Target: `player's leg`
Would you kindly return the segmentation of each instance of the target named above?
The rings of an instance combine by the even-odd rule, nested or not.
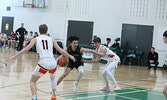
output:
[[[57,85],[59,85],[59,84],[69,73],[72,69],[68,67],[65,69],[65,71],[59,78],[57,82]]]
[[[44,75],[47,71],[41,68],[37,65],[35,69],[32,74],[32,76],[30,82],[30,87],[32,95],[32,100],[37,100],[37,90],[36,83],[40,77]]]
[[[166,84],[163,91],[164,96],[167,98],[167,82]]]
[[[30,87],[32,95],[32,100],[37,100],[37,90],[36,83],[40,77],[41,76],[32,75],[30,82]]]
[[[105,77],[108,76],[112,81],[114,83],[115,86],[114,86],[114,90],[117,90],[121,88],[118,85],[115,79],[115,77],[113,76],[113,74],[110,72],[116,68],[119,62],[118,61],[114,61],[109,63],[109,64],[106,65],[105,69],[104,69],[103,73]],[[109,84],[106,84],[106,86]],[[104,78],[105,79],[105,78]],[[105,80],[106,81],[106,80]],[[107,80],[108,81],[108,80]],[[109,87],[109,86],[108,87]]]
[[[105,68],[102,73],[102,76],[106,84],[106,86],[102,88],[100,88],[100,91],[110,91],[109,84],[109,80],[108,79],[106,67],[109,65],[109,61],[105,66]]]
[[[52,91],[52,95],[51,100],[56,100],[56,91],[57,85],[57,81],[55,77],[56,73],[56,69],[55,69],[51,71],[49,71],[50,75],[51,85]]]
[[[73,90],[76,92],[78,87],[78,84],[80,80],[83,75],[84,71],[84,66],[82,65],[77,68],[78,72],[77,78],[75,82],[74,83],[73,82],[74,86]]]

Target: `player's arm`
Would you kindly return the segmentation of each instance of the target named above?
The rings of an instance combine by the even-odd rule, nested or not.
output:
[[[82,62],[87,63],[95,63],[99,61],[100,60],[100,56],[97,55],[95,59],[91,60],[88,60],[82,59]]]
[[[65,55],[61,55],[56,59],[58,59],[64,56]],[[67,53],[67,48],[65,50]]]
[[[16,55],[9,58],[7,60],[15,59],[17,57],[27,52],[29,51],[27,50],[30,50],[36,43],[36,38],[32,39],[32,40],[28,46],[23,49],[17,54]]]
[[[59,47],[56,41],[57,40],[52,39],[54,47],[56,48],[56,50],[60,51],[58,52],[65,56],[69,58],[75,62],[75,58],[66,52],[66,51]]]
[[[100,52],[98,52],[94,50],[90,50],[90,52],[100,56],[100,57],[104,57],[107,51],[108,50],[104,47],[103,46],[100,50]]]
[[[90,52],[90,49],[88,49],[81,47],[80,52],[81,53],[86,52]]]

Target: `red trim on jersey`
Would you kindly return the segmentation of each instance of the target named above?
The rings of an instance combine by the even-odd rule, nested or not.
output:
[[[111,55],[108,57],[112,58],[116,55]]]
[[[40,67],[39,72],[45,74],[47,71],[41,68]]]
[[[54,74],[54,73],[57,69],[57,68],[53,70],[48,71],[50,72],[48,73]]]
[[[117,66],[121,65],[120,64],[120,62],[118,62]]]

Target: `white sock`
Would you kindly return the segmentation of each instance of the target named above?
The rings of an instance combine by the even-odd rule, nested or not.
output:
[[[56,89],[57,87],[57,81],[55,77],[55,75],[51,74],[50,73],[51,85],[52,89]]]
[[[55,93],[57,92],[52,90],[52,95],[57,94]]]

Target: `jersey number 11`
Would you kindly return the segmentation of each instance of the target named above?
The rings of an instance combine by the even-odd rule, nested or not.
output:
[[[44,51],[46,48],[48,51],[48,41],[46,40],[42,40],[43,47]]]

